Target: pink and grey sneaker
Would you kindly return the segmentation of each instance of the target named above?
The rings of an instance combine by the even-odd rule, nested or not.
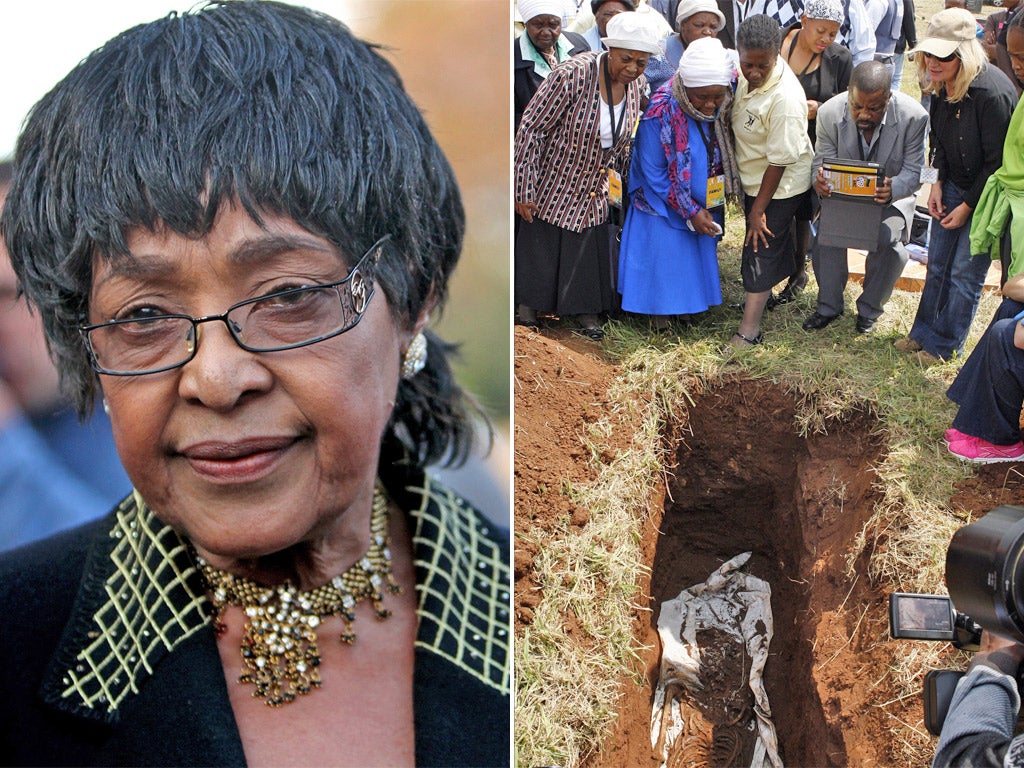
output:
[[[945,431],[943,437],[944,441],[948,444],[954,442],[966,440],[971,438],[971,436],[954,428],[950,428]]]
[[[966,436],[961,440],[955,440],[948,445],[948,450],[958,458],[977,463],[991,463],[1020,461],[1024,460],[1024,443],[1018,442],[1011,445],[997,445],[974,436]]]

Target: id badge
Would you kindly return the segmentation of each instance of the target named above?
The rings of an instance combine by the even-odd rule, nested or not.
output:
[[[707,209],[717,208],[725,205],[725,185],[724,174],[709,176],[707,183],[706,204]]]
[[[608,169],[607,173],[608,181],[608,201],[610,205],[617,207],[621,207],[622,201],[622,179],[621,174],[613,169]]]
[[[935,184],[938,180],[938,170],[933,166],[927,165],[922,168],[920,174],[920,181],[924,184]]]

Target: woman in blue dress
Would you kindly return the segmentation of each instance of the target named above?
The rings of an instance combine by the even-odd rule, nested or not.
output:
[[[653,95],[638,130],[629,176],[630,203],[622,234],[618,284],[624,311],[649,315],[655,327],[666,327],[672,315],[696,314],[722,302],[716,248],[723,227],[726,196],[740,189],[728,128],[728,110],[735,73],[733,61],[718,39],[705,37],[692,42],[684,51],[677,74]]]

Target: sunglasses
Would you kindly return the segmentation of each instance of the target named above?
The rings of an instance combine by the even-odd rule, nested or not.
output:
[[[954,52],[944,57],[939,57],[927,52],[924,52],[925,57],[936,60],[940,62],[947,63],[951,62],[957,58],[957,54],[955,50]]]

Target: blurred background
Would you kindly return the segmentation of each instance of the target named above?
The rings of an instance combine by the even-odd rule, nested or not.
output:
[[[507,525],[511,470],[508,437],[510,414],[510,201],[509,186],[510,150],[509,46],[510,12],[507,0],[310,0],[294,4],[312,7],[339,18],[364,39],[382,45],[448,156],[459,180],[468,219],[466,243],[445,313],[433,323],[443,337],[461,345],[461,358],[455,363],[460,381],[479,398],[497,429],[495,445],[487,462],[496,483],[477,492],[490,495],[478,501],[467,488],[467,496]],[[82,58],[123,29],[196,5],[192,0],[91,0],[85,4],[58,0],[36,0],[30,3],[0,2],[0,27],[4,32],[0,63],[4,83],[0,114],[0,158],[11,157],[22,120],[33,104]],[[495,491],[504,494],[504,510],[496,509]]]

